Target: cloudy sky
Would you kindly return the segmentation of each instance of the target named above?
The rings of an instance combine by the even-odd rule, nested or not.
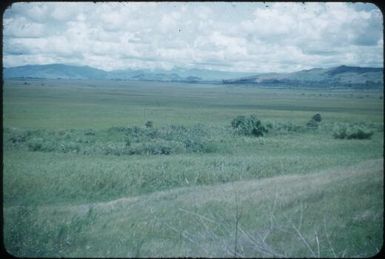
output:
[[[191,2],[167,3],[132,2],[120,3],[64,3],[33,2],[31,3],[15,3],[5,11],[3,18],[4,31],[3,44],[3,62],[5,67],[33,64],[61,63],[79,65],[87,65],[106,70],[120,69],[157,68],[170,69],[174,67],[201,68],[228,71],[263,72],[288,72],[316,67],[328,67],[342,65],[368,66],[383,67],[383,41],[382,28],[383,18],[380,10],[374,4],[332,3],[277,3],[207,2],[195,3]]]

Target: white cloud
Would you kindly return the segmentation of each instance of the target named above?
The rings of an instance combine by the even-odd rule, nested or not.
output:
[[[5,37],[16,38],[21,38],[40,37],[44,37],[45,33],[45,26],[39,23],[34,22],[30,22],[29,20],[24,17],[21,17],[21,18],[13,21],[9,19],[5,19],[4,21],[4,25],[7,29],[5,34],[4,35]]]
[[[135,3],[64,3],[16,3],[4,13],[4,36],[3,61],[5,66],[12,66],[28,64],[65,63],[94,66],[105,70],[132,68],[170,68],[174,66],[199,67],[240,71],[266,72],[275,71],[291,71],[305,68],[334,66],[339,64],[381,66],[383,54],[382,15],[378,8],[370,4],[336,3],[275,3],[266,5],[262,3],[196,3],[192,2],[172,3],[143,2]]]

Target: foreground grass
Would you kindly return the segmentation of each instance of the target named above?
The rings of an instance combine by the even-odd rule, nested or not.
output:
[[[5,245],[11,253],[18,256],[70,256],[135,257],[182,256],[225,257],[240,256],[335,257],[352,256],[365,257],[375,255],[382,246],[383,180],[382,160],[370,160],[350,167],[339,167],[306,175],[279,176],[262,180],[239,181],[211,186],[184,187],[166,191],[118,199],[107,202],[86,203],[77,205],[45,205],[30,207],[9,206],[5,208]]]
[[[307,174],[312,172],[337,166],[346,166],[353,163],[381,157],[381,153],[383,133],[378,131],[370,140],[336,140],[332,136],[319,134],[314,132],[305,134],[290,134],[262,138],[244,137],[233,137],[228,141],[220,141],[214,142],[217,152],[162,155],[124,155],[120,156],[99,154],[83,155],[77,153],[43,152],[33,152],[17,149],[8,150],[4,155],[4,205],[26,205],[30,204],[91,202],[108,200],[130,195],[136,195],[185,186],[209,185],[240,180],[259,179],[280,175],[299,174]]]

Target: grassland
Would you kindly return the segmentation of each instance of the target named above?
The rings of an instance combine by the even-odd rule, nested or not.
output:
[[[381,91],[281,89],[264,89],[148,82],[41,80],[20,81],[5,81],[3,92],[3,182],[4,236],[6,249],[15,256],[100,257],[182,257],[186,256],[221,257],[367,257],[378,253],[383,243],[383,100]],[[266,125],[270,125],[268,134],[260,138],[239,135],[229,125],[235,116],[254,114]],[[335,139],[332,134],[342,125],[349,127],[357,125],[373,133],[369,139]],[[317,128],[309,128],[305,125],[315,113],[321,113],[322,119]],[[147,121],[154,122],[151,128],[144,127]]]

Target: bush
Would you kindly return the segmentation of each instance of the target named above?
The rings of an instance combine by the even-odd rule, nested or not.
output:
[[[314,115],[311,119],[306,125],[308,128],[318,128],[319,124],[322,120],[321,115],[318,113]]]
[[[9,140],[11,143],[16,144],[21,143],[26,141],[26,136],[21,134],[19,135],[15,135],[10,137]]]
[[[315,114],[312,118],[312,120],[316,121],[317,122],[321,122],[322,119],[320,114],[319,113]]]
[[[145,127],[148,128],[152,128],[153,126],[153,122],[152,121],[148,121],[145,123]]]
[[[49,152],[54,150],[54,147],[49,144],[51,143],[47,143],[44,139],[40,138],[33,138],[29,141],[28,142],[28,150],[31,151],[38,151]]]
[[[333,134],[334,138],[339,139],[370,139],[374,132],[370,130],[366,127],[361,125],[341,125],[337,127],[336,127]]]
[[[238,116],[232,120],[231,125],[236,131],[237,133],[248,136],[254,136],[258,137],[263,135],[268,132],[267,128],[266,127],[262,125],[261,121],[257,119],[255,115],[251,115],[249,116]]]

